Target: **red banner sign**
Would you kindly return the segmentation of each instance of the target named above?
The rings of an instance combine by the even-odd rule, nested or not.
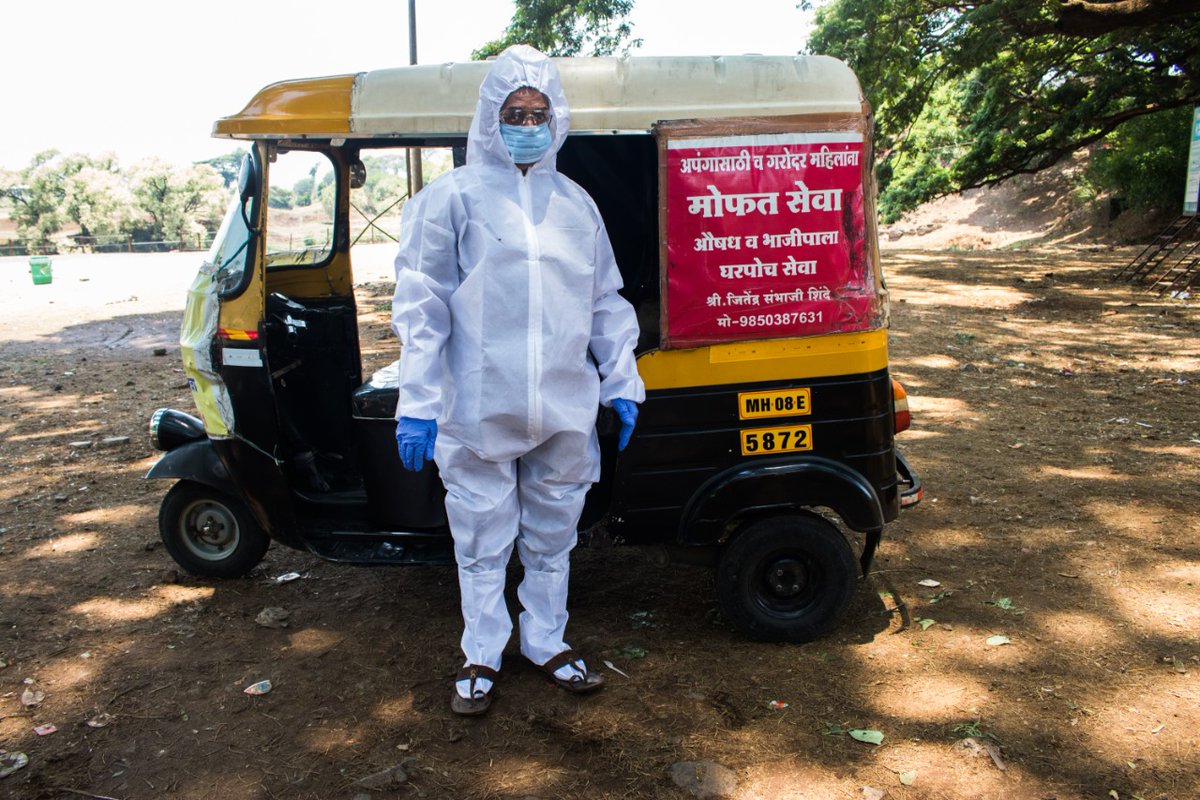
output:
[[[863,181],[863,138],[858,132],[817,132],[668,140],[667,147],[667,293],[666,346],[683,347],[729,341],[799,336],[866,329],[878,325],[878,298],[866,244]]]

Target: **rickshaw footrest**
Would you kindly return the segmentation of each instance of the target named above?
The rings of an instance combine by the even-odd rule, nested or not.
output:
[[[306,543],[309,550],[323,559],[338,562],[368,565],[450,565],[455,564],[452,539],[449,535],[414,533],[397,533],[383,540],[379,535],[365,536],[349,533],[341,534],[335,533],[328,536],[310,538]]]

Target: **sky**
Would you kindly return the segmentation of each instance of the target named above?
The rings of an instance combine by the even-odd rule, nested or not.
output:
[[[0,168],[19,169],[43,149],[93,154],[114,151],[124,166],[151,156],[182,164],[231,152],[238,143],[209,137],[215,119],[238,112],[261,87],[279,80],[360,72],[409,64],[407,0],[290,0],[286,3],[251,0],[206,0],[198,3],[152,0],[36,0],[4,4],[6,79],[0,111]],[[797,9],[799,0],[746,0],[710,4],[687,0],[634,0],[633,33],[645,43],[631,55],[794,54],[804,45],[812,15]],[[417,0],[418,61],[423,64],[467,60],[472,50],[501,34],[514,12],[510,0]]]

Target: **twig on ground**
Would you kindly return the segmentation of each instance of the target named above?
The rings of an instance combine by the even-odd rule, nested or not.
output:
[[[140,684],[136,684],[120,691],[111,698],[106,705],[110,705],[121,697],[129,693],[145,687],[147,684],[144,683]]]
[[[94,794],[66,787],[55,787],[56,791],[64,792],[75,795],[91,798],[94,800],[117,800],[117,798]]]

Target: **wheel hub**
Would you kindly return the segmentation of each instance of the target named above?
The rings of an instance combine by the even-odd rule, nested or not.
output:
[[[231,511],[221,504],[210,500],[198,500],[186,508],[180,521],[183,545],[194,555],[206,561],[218,560],[227,556],[238,544],[240,536],[237,522]]]
[[[804,565],[798,560],[793,558],[780,558],[770,564],[766,572],[766,581],[769,591],[776,596],[785,598],[794,597],[802,592],[808,583],[808,572]]]
[[[198,522],[198,538],[207,544],[217,546],[228,540],[228,529],[222,520],[213,513],[209,512],[204,514]]]

